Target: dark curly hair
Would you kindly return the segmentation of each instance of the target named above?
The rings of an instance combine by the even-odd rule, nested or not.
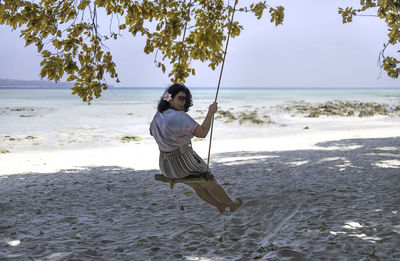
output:
[[[179,83],[175,83],[166,89],[165,92],[167,92],[171,94],[172,98],[174,98],[178,93],[182,91],[182,92],[186,93],[186,102],[184,107],[184,111],[187,112],[189,111],[189,107],[193,106],[192,97],[190,90],[183,84]],[[170,108],[170,102],[163,100],[163,96],[162,95],[158,104],[157,110],[162,113],[163,112]]]

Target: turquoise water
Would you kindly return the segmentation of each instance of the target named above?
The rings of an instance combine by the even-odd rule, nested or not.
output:
[[[99,99],[94,100],[90,106],[82,102],[78,96],[72,95],[70,89],[4,89],[0,90],[0,135],[5,135],[31,132],[36,133],[50,132],[55,130],[64,131],[83,129],[99,133],[122,134],[134,133],[138,135],[148,134],[148,126],[156,110],[158,100],[164,92],[164,88],[123,88],[106,90]],[[218,102],[221,109],[240,110],[250,107],[262,107],[267,109],[271,106],[282,104],[292,101],[304,101],[312,103],[317,103],[336,100],[384,103],[395,106],[400,104],[400,89],[278,89],[222,88],[219,93]],[[206,110],[208,106],[215,98],[216,89],[212,88],[192,89],[193,101],[194,105],[190,112],[193,117],[200,116],[198,110]],[[11,111],[16,108],[24,108],[29,110],[21,111]]]
[[[222,88],[219,92],[218,102],[232,102],[243,103],[244,101],[257,102],[279,102],[293,100],[303,100],[311,102],[316,102],[339,99],[382,102],[398,102],[400,98],[400,89],[383,89],[379,88],[373,89],[349,88],[331,89],[280,88],[275,89],[235,88]],[[71,105],[82,105],[80,98],[76,95],[71,95],[71,89],[22,89],[0,88],[0,106],[15,106],[19,104],[29,104],[33,105],[45,103],[51,105],[63,103],[67,103]],[[129,104],[138,105],[151,105],[147,103],[157,103],[159,97],[163,94],[164,88],[121,88],[117,89],[111,89],[103,92],[101,97],[92,101],[92,106],[115,103],[119,105]],[[203,101],[211,102],[215,99],[216,89],[212,88],[191,88],[194,101],[204,102]]]

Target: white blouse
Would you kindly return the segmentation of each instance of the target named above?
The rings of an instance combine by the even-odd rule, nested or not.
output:
[[[162,113],[158,112],[155,115],[150,125],[150,133],[154,138],[159,146],[159,150],[163,152],[170,152],[175,150],[186,144],[189,144],[193,136],[194,129],[198,126],[198,123],[194,120],[185,112],[172,109],[168,109]]]

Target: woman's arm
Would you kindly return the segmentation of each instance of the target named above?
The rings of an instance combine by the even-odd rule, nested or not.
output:
[[[197,126],[194,130],[193,134],[195,137],[204,138],[206,137],[210,129],[212,118],[218,108],[218,104],[215,102],[209,106],[208,112],[202,124]]]

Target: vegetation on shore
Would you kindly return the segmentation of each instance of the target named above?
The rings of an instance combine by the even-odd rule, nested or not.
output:
[[[0,154],[3,154],[10,153],[10,151],[5,149],[0,148]]]
[[[312,118],[316,118],[322,116],[337,116],[348,117],[350,116],[367,117],[379,115],[390,116],[400,116],[400,105],[394,107],[387,104],[380,104],[372,102],[361,102],[339,101],[330,101],[320,104],[313,104],[306,102],[301,101],[299,102],[293,102],[288,105],[282,105],[274,106],[274,108],[283,111],[288,112],[292,112],[294,116],[303,116]]]
[[[40,80],[24,80],[4,79],[0,79],[0,88],[4,87],[23,88],[33,87],[40,88],[71,88],[73,87],[73,83],[63,82],[59,82],[55,83],[50,81]]]
[[[270,116],[258,112],[257,108],[251,111],[242,111],[235,113],[232,112],[227,110],[219,110],[217,111],[215,119],[218,120],[223,120],[225,124],[226,123],[238,123],[241,125],[259,125],[272,124],[275,122],[271,121]]]
[[[135,141],[133,142],[138,142],[142,140],[142,138],[138,136],[124,136],[121,138],[121,142],[125,143],[128,142]]]

